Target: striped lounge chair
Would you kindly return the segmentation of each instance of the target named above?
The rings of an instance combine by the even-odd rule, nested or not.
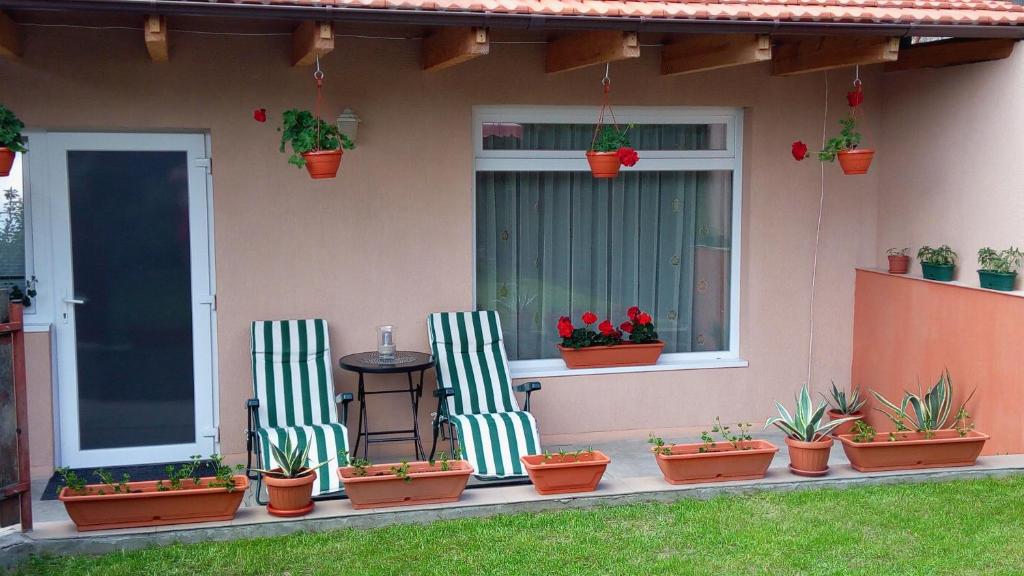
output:
[[[254,321],[251,327],[251,348],[254,397],[248,401],[248,473],[256,482],[256,494],[259,499],[261,477],[251,471],[254,457],[258,468],[270,469],[279,465],[271,456],[270,443],[282,446],[287,438],[302,447],[311,442],[310,461],[318,462],[335,458],[317,469],[318,478],[312,492],[317,495],[340,491],[341,485],[337,473],[339,451],[348,449],[347,417],[349,404],[353,399],[352,393],[334,394],[327,322],[321,319],[281,321]],[[342,418],[338,418],[336,403],[343,403]]]
[[[436,363],[438,408],[434,421],[431,459],[436,451],[439,434],[447,425],[452,451],[456,437],[464,458],[474,466],[477,477],[484,479],[513,478],[527,475],[519,456],[542,453],[535,419],[529,412],[530,393],[541,388],[540,382],[530,382],[512,386],[498,314],[492,311],[473,312],[433,313],[428,318],[428,332]],[[519,408],[514,392],[525,392],[525,411]]]

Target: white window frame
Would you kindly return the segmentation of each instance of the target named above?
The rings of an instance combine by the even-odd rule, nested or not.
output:
[[[722,150],[683,150],[641,151],[641,160],[635,167],[623,167],[622,171],[699,171],[732,170],[732,224],[730,279],[730,335],[728,349],[720,351],[671,353],[662,354],[657,364],[646,366],[585,369],[568,369],[561,358],[509,361],[512,378],[534,378],[538,377],[674,370],[745,367],[748,363],[740,357],[740,295],[742,196],[742,142],[743,110],[739,108],[697,107],[615,107],[618,124],[726,124],[726,147]],[[474,172],[473,183],[473,299],[476,308],[476,171],[585,171],[589,169],[584,150],[527,151],[521,150],[483,150],[483,125],[490,123],[538,123],[593,124],[600,109],[595,107],[537,106],[478,106],[473,109]]]

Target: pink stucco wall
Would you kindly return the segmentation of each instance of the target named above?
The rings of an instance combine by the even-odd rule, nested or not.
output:
[[[395,323],[402,347],[427,350],[426,313],[473,306],[471,110],[475,104],[598,105],[601,70],[594,68],[553,76],[543,74],[543,45],[494,45],[490,55],[438,74],[420,72],[417,42],[339,38],[336,50],[326,58],[326,110],[333,115],[349,105],[363,118],[357,150],[347,156],[339,179],[317,182],[284,163],[272,125],[252,122],[251,109],[264,106],[274,114],[288,107],[312,105],[311,71],[288,66],[289,38],[175,36],[169,65],[150,64],[138,32],[34,29],[25,38],[25,58],[18,63],[0,62],[3,100],[32,127],[49,129],[207,131],[212,135],[218,301],[217,315],[222,452],[238,457],[244,450],[244,400],[249,394],[248,321],[258,319],[324,316],[329,322],[335,355],[372,348],[376,324]],[[824,74],[773,79],[766,64],[674,78],[659,77],[657,51],[647,48],[640,59],[612,66],[615,101],[624,105],[729,106],[746,108],[741,319],[741,354],[748,368],[545,378],[534,408],[544,435],[633,430],[644,436],[648,430],[705,425],[719,415],[725,420],[761,420],[771,413],[774,399],[788,399],[806,378],[811,267],[819,193],[819,170],[816,162],[794,163],[788,152],[792,139],[818,140],[822,127]],[[813,382],[820,390],[831,379],[845,383],[850,372],[854,267],[876,262],[877,174],[844,179],[836,166],[825,166],[825,206],[817,284]],[[869,95],[865,123],[867,139],[880,137],[881,107],[872,90],[880,74],[863,69]],[[379,427],[405,423],[407,403],[372,400]],[[834,132],[851,72],[833,72],[829,132]],[[33,446],[44,460],[50,437],[33,430]],[[336,372],[337,390],[354,390],[354,377]],[[36,390],[49,389],[48,374],[33,371]],[[892,159],[882,153],[876,163],[879,170]],[[420,411],[425,425],[431,407]]]

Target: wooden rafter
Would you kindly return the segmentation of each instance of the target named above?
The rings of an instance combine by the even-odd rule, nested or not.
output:
[[[771,59],[771,43],[769,35],[739,34],[730,35],[695,35],[682,38],[665,45],[662,49],[661,60],[661,75],[685,74],[759,62]]]
[[[167,62],[169,59],[169,49],[168,34],[165,17],[156,15],[151,15],[147,17],[144,27],[144,38],[147,50],[152,61],[155,62]]]
[[[489,53],[490,44],[487,30],[483,28],[443,28],[432,33],[424,39],[422,49],[422,66],[424,70],[431,71],[441,70],[467,61]]]
[[[917,44],[901,49],[898,60],[886,64],[885,71],[890,72],[924,68],[936,68],[1004,59],[1011,55],[1016,43],[1016,39],[1002,38],[991,39],[960,39]]]
[[[640,57],[640,48],[636,32],[606,30],[572,33],[556,39],[548,44],[546,59],[546,72],[551,73],[562,72],[593,65]]]
[[[293,31],[293,40],[292,61],[294,66],[308,66],[313,64],[318,56],[322,56],[334,50],[334,33],[333,24],[329,22],[304,21]]]
[[[778,41],[773,50],[772,65],[772,74],[780,76],[791,75],[840,68],[896,61],[899,53],[899,39],[894,37],[849,36],[784,40]]]
[[[17,25],[7,14],[0,12],[0,57],[15,58],[20,56],[22,52],[19,29]]]

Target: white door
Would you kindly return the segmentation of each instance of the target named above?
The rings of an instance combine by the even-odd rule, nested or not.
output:
[[[203,135],[147,134],[50,133],[45,135],[53,242],[61,464],[73,467],[126,465],[186,460],[193,454],[209,455],[215,451],[213,355],[213,300],[206,140]]]

